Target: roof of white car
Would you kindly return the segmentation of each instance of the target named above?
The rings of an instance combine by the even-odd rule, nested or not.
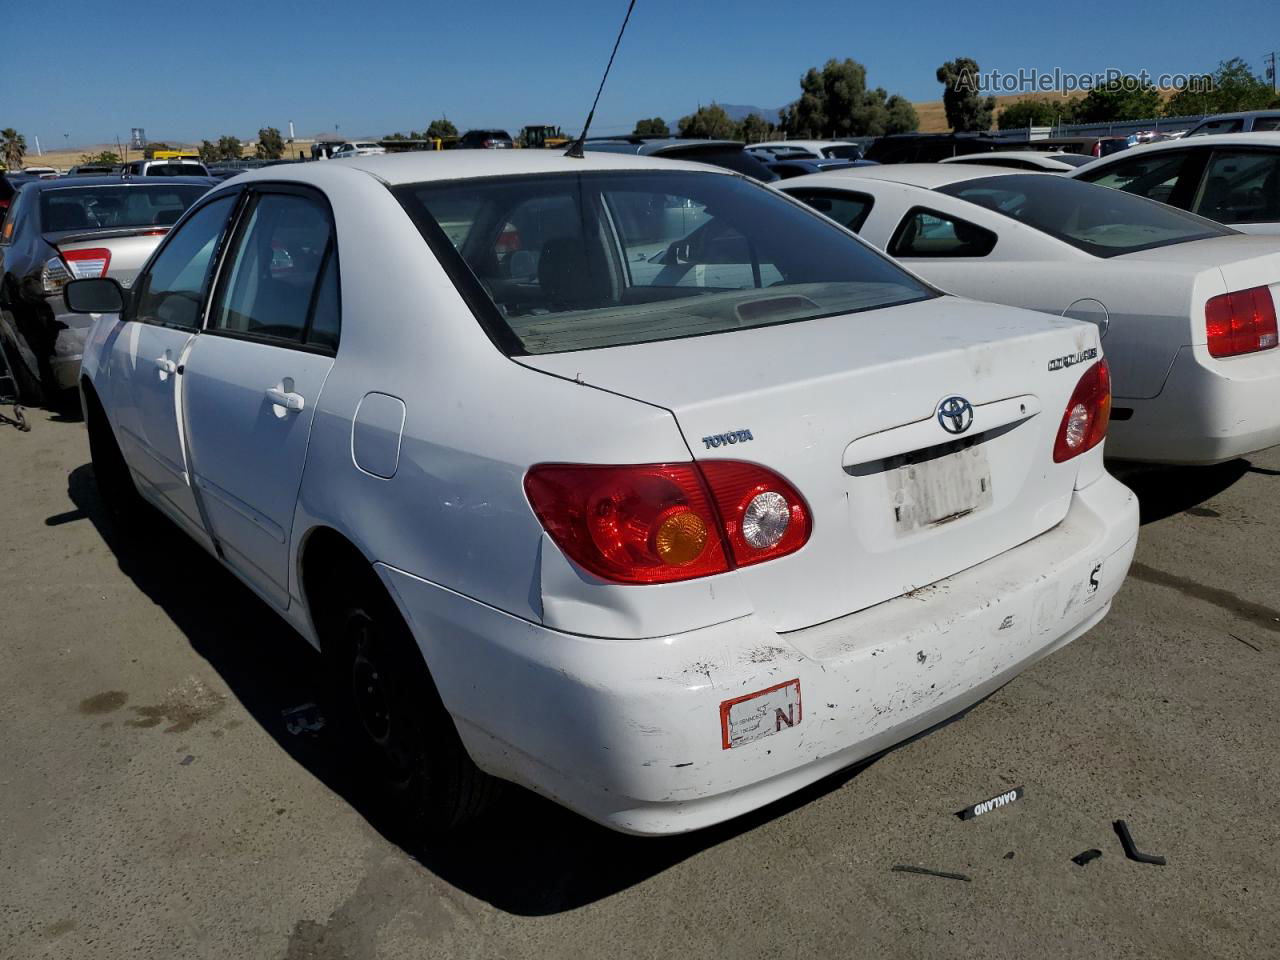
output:
[[[1262,146],[1280,149],[1280,131],[1269,132],[1198,135],[1193,138],[1182,138],[1145,144],[1139,144],[1126,150],[1111,154],[1107,159],[1123,156],[1131,156],[1133,150],[1140,150],[1144,153],[1173,149],[1185,149],[1192,146],[1198,147],[1219,145],[1226,146]]]
[[[727,170],[705,164],[685,162],[658,157],[590,151],[581,159],[565,157],[562,150],[459,150],[419,151],[380,155],[359,156],[262,168],[236,178],[239,183],[247,179],[283,179],[311,182],[318,176],[330,177],[334,168],[359,170],[392,185],[430,181],[533,174],[649,169],[671,169],[730,174]]]
[[[1059,160],[1064,155],[1062,151],[1010,150],[1006,151],[998,151],[976,154],[968,154],[945,158],[938,163],[980,163],[981,158]]]
[[[849,178],[868,179],[894,182],[928,189],[932,189],[953,183],[990,176],[1023,175],[1039,175],[1034,172],[1006,167],[969,164],[910,163],[898,164],[886,164],[838,169],[816,174],[806,179],[821,177],[828,180]],[[786,182],[787,187],[796,182],[797,178]]]
[[[845,145],[854,145],[850,141],[817,139],[809,140],[795,139],[791,140],[779,140],[762,142],[748,145],[754,148],[764,148],[791,147],[803,149],[812,148],[819,149],[825,147]]]

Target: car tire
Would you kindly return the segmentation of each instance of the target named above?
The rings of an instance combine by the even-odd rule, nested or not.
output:
[[[330,582],[328,643],[331,690],[339,729],[360,768],[376,785],[392,816],[416,841],[444,833],[482,815],[500,792],[501,782],[480,770],[471,760],[438,693],[415,640],[387,592],[368,567],[357,576],[335,577]]]
[[[26,406],[33,407],[41,405],[45,398],[39,373],[28,368],[23,352],[17,343],[7,338],[0,331],[0,346],[3,350],[5,363],[8,367],[17,389],[17,402]],[[5,318],[0,318],[0,327],[8,326],[13,330],[12,315],[8,313]]]
[[[84,403],[91,461],[99,495],[113,522],[119,527],[127,527],[141,516],[144,504],[137,490],[105,413],[92,388],[86,388]]]

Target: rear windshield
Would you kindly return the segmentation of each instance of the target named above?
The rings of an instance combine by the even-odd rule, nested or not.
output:
[[[496,343],[509,354],[542,354],[660,341],[856,312],[930,298],[934,293],[895,264],[797,203],[741,178],[717,173],[636,171],[491,178],[401,186],[394,191]]]
[[[1077,167],[1085,165],[1093,161],[1093,157],[1076,154],[1066,153],[1054,153],[1051,159],[1066,164]]]
[[[203,175],[206,171],[202,164],[187,162],[172,162],[174,163],[151,164],[145,168],[145,176],[192,176]]]
[[[1142,197],[1077,180],[1033,174],[1018,174],[961,181],[941,187],[937,191],[980,205],[1042,231],[1095,256],[1106,257],[1233,233],[1229,228]]]
[[[43,191],[40,198],[40,219],[43,231],[52,232],[172,225],[192,203],[208,190],[205,186],[185,184],[138,184],[77,187]]]

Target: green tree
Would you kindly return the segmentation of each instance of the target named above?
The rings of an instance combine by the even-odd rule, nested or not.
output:
[[[411,131],[410,135],[406,136],[404,133],[398,132],[387,134],[381,139],[388,141],[403,141],[418,138],[416,132]]]
[[[889,95],[883,88],[867,89],[865,67],[850,58],[840,62],[832,58],[820,69],[812,68],[801,77],[801,97],[780,113],[780,123],[790,137],[821,137],[878,136],[890,132],[903,132],[919,125],[914,110],[903,97]]]
[[[259,129],[256,151],[256,158],[266,160],[277,160],[283,157],[285,145],[279,129],[272,127]]]
[[[237,137],[230,135],[222,135],[215,146],[216,153],[215,160],[240,160],[243,155],[243,145]]]
[[[887,98],[885,103],[886,115],[884,134],[889,134],[913,132],[919,128],[919,117],[912,103],[901,95],[895,94]]]
[[[219,159],[217,145],[207,140],[203,140],[198,150],[201,161],[205,163],[210,163]]]
[[[732,139],[738,134],[737,125],[722,107],[714,102],[708,106],[701,107],[693,114],[683,117],[679,122],[680,136],[703,139]]]
[[[758,113],[750,113],[744,119],[739,126],[737,138],[749,143],[756,143],[773,139],[776,133],[776,127]]]
[[[1053,126],[1076,122],[1076,117],[1079,110],[1080,97],[1061,100],[1029,99],[1012,104],[1000,111],[997,122],[999,129],[1018,129],[1033,126]]]
[[[1083,123],[1118,122],[1158,117],[1161,105],[1160,94],[1150,83],[1141,81],[1136,77],[1127,75],[1110,81],[1092,89],[1080,102],[1074,122]]]
[[[156,151],[162,151],[174,149],[170,145],[164,142],[148,142],[144,151],[144,157],[147,159],[153,159]]]
[[[1244,60],[1239,57],[1220,62],[1215,73],[1193,77],[1187,87],[1179,91],[1165,103],[1165,116],[1181,116],[1232,112],[1268,108],[1275,96],[1271,84],[1253,72]]]
[[[936,69],[936,80],[944,85],[943,102],[947,122],[955,132],[987,131],[991,128],[996,101],[993,96],[981,97],[978,88],[979,66],[972,58],[962,57],[945,63]]]
[[[96,154],[86,154],[80,156],[79,164],[120,164],[121,158],[113,151],[103,151]]]
[[[666,122],[660,116],[638,120],[633,131],[633,136],[670,136],[670,130]]]
[[[0,156],[7,170],[16,171],[21,168],[26,152],[26,144],[25,137],[13,128],[0,129]]]
[[[446,139],[458,136],[458,131],[455,125],[446,118],[443,117],[437,120],[433,120],[428,127],[424,139]]]

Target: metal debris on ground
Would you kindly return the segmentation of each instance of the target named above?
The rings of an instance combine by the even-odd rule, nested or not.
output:
[[[1101,851],[1095,848],[1091,848],[1082,852],[1071,858],[1073,862],[1079,866],[1084,866],[1093,860],[1102,856]]]
[[[180,765],[190,765],[195,759],[194,755],[185,755],[183,759],[179,761]]]
[[[291,735],[298,736],[304,734],[315,734],[324,728],[326,721],[319,708],[315,703],[306,703],[282,711],[281,715],[285,722],[286,728]]]
[[[1116,820],[1113,825],[1120,840],[1126,856],[1136,862],[1162,866],[1167,864],[1166,858],[1161,855],[1143,853],[1137,849],[1125,820]]]
[[[927,868],[917,866],[900,864],[895,865],[890,869],[894,872],[900,872],[916,874],[956,880],[967,882],[971,882],[971,877],[965,874],[934,870]]]
[[[1232,633],[1228,633],[1228,635],[1242,644],[1247,646],[1257,652],[1261,652],[1260,647]]]
[[[960,820],[970,820],[1022,798],[1025,793],[1024,787],[1019,786],[997,796],[981,802],[975,803],[955,813]]]
[[[18,432],[30,432],[31,428],[25,417],[22,406],[14,403],[13,410],[13,416],[12,418],[0,413],[0,424],[11,425],[17,428]]]

